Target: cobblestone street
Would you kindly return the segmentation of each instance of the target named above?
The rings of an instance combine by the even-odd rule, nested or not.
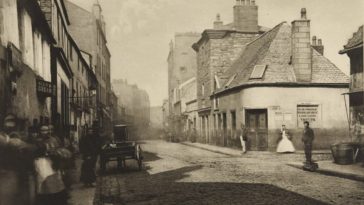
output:
[[[145,155],[145,168],[139,173],[135,162],[129,161],[125,169],[117,172],[115,164],[110,164],[106,173],[98,178],[95,199],[95,204],[99,205],[106,204],[364,204],[364,183],[335,177],[326,176],[315,173],[306,172],[286,165],[289,161],[302,161],[304,155],[294,154],[286,155],[252,152],[240,157],[220,154],[184,145],[159,141],[149,141],[142,145]]]

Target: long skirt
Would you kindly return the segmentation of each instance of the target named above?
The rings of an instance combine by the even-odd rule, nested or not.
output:
[[[36,201],[36,205],[67,205],[67,201],[68,197],[67,193],[64,189],[63,191],[57,193],[49,194],[39,194],[37,197]]]
[[[95,156],[91,156],[93,157],[85,157],[85,158],[82,164],[81,171],[81,176],[80,178],[81,182],[86,183],[84,184],[94,183],[96,180],[96,176],[95,172],[96,166],[97,157]]]

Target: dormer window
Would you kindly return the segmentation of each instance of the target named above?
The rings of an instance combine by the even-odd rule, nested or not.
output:
[[[267,66],[268,65],[255,65],[255,66],[252,73],[251,74],[250,79],[262,79],[266,70]]]

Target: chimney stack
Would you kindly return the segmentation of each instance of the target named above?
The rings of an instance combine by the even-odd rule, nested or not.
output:
[[[301,19],[292,21],[292,62],[297,81],[300,82],[310,82],[312,74],[312,53],[310,39],[310,20],[307,19],[306,10],[305,8],[301,8]]]
[[[255,3],[255,0],[237,0],[235,5],[234,8],[234,28],[239,31],[248,32],[257,32],[259,31],[258,24],[258,7]]]
[[[223,25],[223,21],[221,21],[220,14],[217,14],[216,16],[216,20],[214,22],[214,27],[212,28],[219,30],[217,29],[222,29]]]
[[[315,46],[317,45],[317,40],[316,36],[313,36],[312,39],[312,45]]]
[[[317,43],[316,44],[312,44],[312,47],[318,52],[322,55],[324,55],[324,46],[322,44],[322,39],[318,39]]]
[[[101,14],[102,10],[100,4],[99,5],[98,0],[96,0],[94,4],[93,3],[93,7],[92,12],[96,19],[100,20],[101,18]]]

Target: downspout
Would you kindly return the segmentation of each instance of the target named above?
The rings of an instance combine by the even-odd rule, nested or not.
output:
[[[345,107],[347,117],[348,125],[349,134],[352,142],[352,136],[350,131],[350,127],[351,121],[349,117],[349,113],[346,99],[345,95],[347,94],[343,94],[344,97]]]

